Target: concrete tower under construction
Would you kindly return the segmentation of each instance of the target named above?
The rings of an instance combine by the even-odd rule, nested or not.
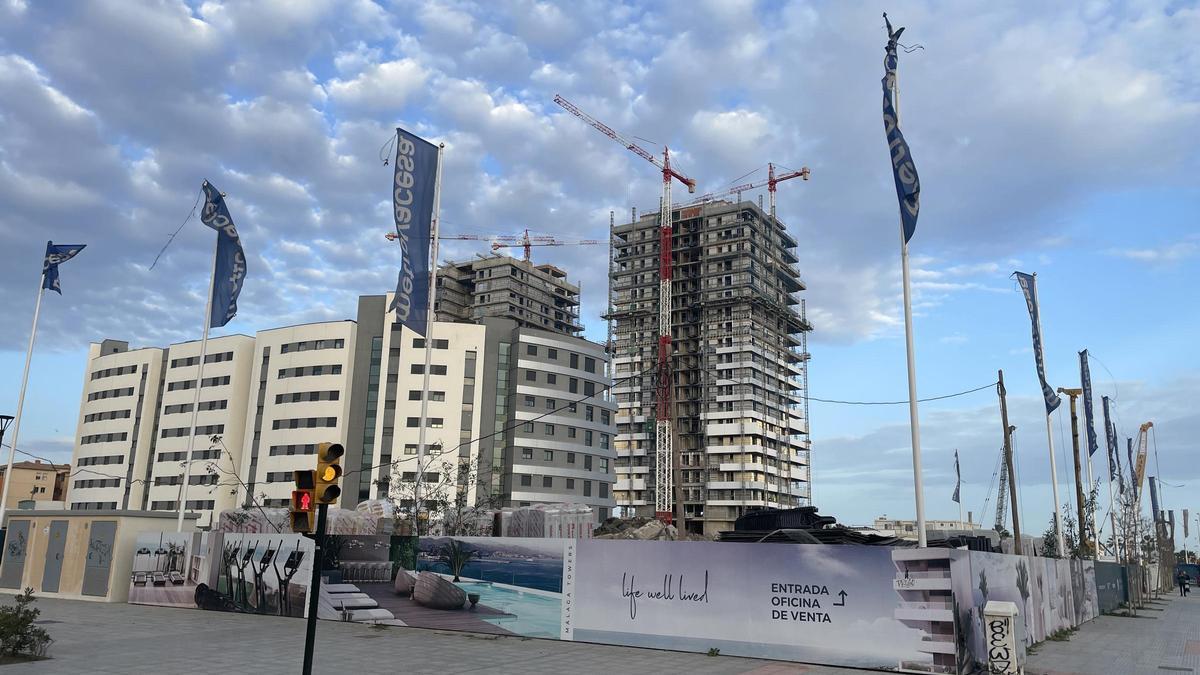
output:
[[[796,243],[784,226],[752,202],[719,201],[673,209],[671,407],[674,423],[674,503],[682,503],[687,531],[711,535],[730,528],[741,513],[759,508],[789,508],[810,502],[810,449],[807,407],[807,323],[799,293],[805,289],[796,266]],[[618,404],[615,503],[627,513],[654,516],[656,375],[659,275],[659,215],[657,211],[613,228],[611,308],[614,392]]]

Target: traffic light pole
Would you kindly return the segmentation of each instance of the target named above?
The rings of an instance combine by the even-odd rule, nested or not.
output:
[[[314,536],[314,545],[315,551],[309,597],[303,668],[303,675],[312,675],[312,669],[319,598],[325,539],[326,523],[328,504],[320,502],[317,507],[318,511],[316,529]]]

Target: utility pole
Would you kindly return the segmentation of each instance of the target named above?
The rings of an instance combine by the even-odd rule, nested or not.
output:
[[[1001,418],[1003,428],[1004,450],[1004,458],[1009,476],[1008,487],[1012,517],[1014,541],[1014,552],[1017,556],[1023,554],[1017,502],[1016,477],[1011,440],[1011,434],[1013,427],[1009,426],[1003,371],[999,370],[997,387],[1000,404]]]
[[[317,617],[318,613],[321,577],[323,562],[328,504],[319,502],[316,529],[313,536],[315,552],[312,568],[304,652],[303,675],[312,675],[312,669]]]
[[[1065,388],[1059,387],[1058,392],[1068,396],[1070,408],[1074,467],[1077,503],[1079,548],[1081,553],[1086,553],[1089,546],[1087,533],[1088,521],[1085,516],[1085,498],[1082,481],[1082,469],[1080,453],[1080,443],[1077,407],[1077,398],[1082,395],[1082,388]]]

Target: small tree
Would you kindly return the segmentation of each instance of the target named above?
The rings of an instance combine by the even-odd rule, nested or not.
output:
[[[1042,536],[1042,557],[1055,558],[1059,557],[1058,544],[1058,528],[1056,516],[1052,514],[1050,518],[1049,526]]]
[[[375,481],[382,491],[386,491],[398,517],[414,525],[413,534],[440,534],[448,536],[476,536],[489,534],[490,529],[482,516],[502,505],[501,495],[492,493],[489,481],[481,481],[478,468],[467,459],[445,451],[439,443],[428,447],[425,455],[420,462],[413,456],[393,462],[390,478]],[[417,512],[418,478],[419,476],[420,512]],[[498,467],[492,473],[499,475]]]
[[[981,569],[979,575],[979,584],[978,586],[982,594],[985,605],[988,600],[988,594],[989,594],[986,575],[985,571]]]
[[[448,543],[442,546],[439,552],[438,559],[450,569],[454,582],[459,582],[461,572],[470,561],[478,556],[478,551],[467,547],[462,541],[451,539]]]
[[[14,605],[0,607],[0,653],[15,657],[25,656],[42,657],[53,641],[46,630],[33,624],[40,614],[40,610],[31,606],[35,599],[32,588],[26,588],[24,593],[16,596]]]

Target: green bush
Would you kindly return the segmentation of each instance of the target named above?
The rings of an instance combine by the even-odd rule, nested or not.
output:
[[[40,610],[30,606],[35,600],[32,588],[26,588],[24,593],[15,597],[15,605],[0,607],[0,653],[16,657],[21,656],[42,657],[53,641],[45,629],[33,624],[40,614]]]

